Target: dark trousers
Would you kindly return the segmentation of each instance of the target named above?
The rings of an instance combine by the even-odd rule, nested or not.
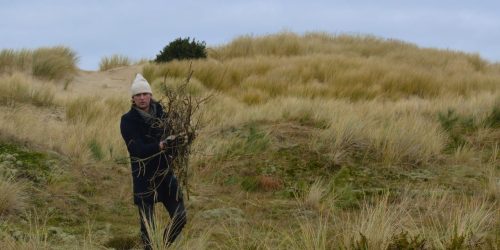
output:
[[[162,202],[169,214],[171,219],[171,225],[164,230],[163,237],[164,241],[167,246],[171,244],[177,237],[181,232],[187,220],[186,215],[184,204],[182,198],[177,198],[176,195],[170,195],[167,200]],[[150,243],[150,239],[146,229],[146,225],[144,220],[147,220],[149,225],[154,225],[154,203],[144,203],[138,206],[141,220],[140,219],[141,229],[141,236],[145,249],[151,249]]]

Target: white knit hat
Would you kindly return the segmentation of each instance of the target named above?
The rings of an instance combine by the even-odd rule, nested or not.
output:
[[[152,94],[152,91],[150,86],[146,79],[140,74],[138,73],[135,78],[131,86],[131,95],[133,96],[137,94],[144,93],[148,93]]]

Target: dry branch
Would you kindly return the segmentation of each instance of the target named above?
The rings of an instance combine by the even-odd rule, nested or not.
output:
[[[168,145],[167,153],[174,158],[172,167],[170,166],[178,178],[180,184],[186,191],[187,198],[189,199],[189,185],[188,181],[189,171],[189,157],[191,153],[191,146],[196,136],[197,132],[201,127],[201,116],[200,109],[201,105],[209,100],[212,96],[200,97],[195,97],[187,90],[193,73],[190,65],[187,77],[183,83],[176,87],[171,86],[167,86],[166,82],[167,74],[164,75],[163,88],[162,89],[164,97],[159,102],[165,112],[164,117],[159,117],[159,124],[163,129],[162,140],[170,137],[176,139],[174,144]]]

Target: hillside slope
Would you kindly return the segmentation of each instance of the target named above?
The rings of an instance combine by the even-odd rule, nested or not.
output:
[[[0,191],[0,249],[69,249],[139,248],[137,212],[131,200],[131,181],[126,150],[119,132],[119,117],[130,108],[129,85],[136,73],[143,73],[152,85],[155,99],[162,100],[162,92],[174,90],[185,81],[191,69],[188,91],[195,98],[212,97],[200,110],[202,127],[195,142],[190,163],[190,198],[187,202],[189,222],[181,240],[173,246],[182,249],[342,249],[471,248],[498,249],[500,242],[499,200],[500,196],[500,162],[498,157],[500,137],[500,67],[476,56],[459,52],[420,48],[407,43],[370,37],[334,36],[315,33],[300,36],[288,33],[260,37],[241,37],[226,45],[210,49],[208,60],[176,61],[165,64],[144,64],[121,67],[99,72],[80,71],[57,74],[54,79],[41,72],[34,74],[32,65],[25,60],[26,51],[9,51],[0,53]],[[160,222],[169,222],[165,213],[159,208]],[[58,47],[64,57],[75,55]]]

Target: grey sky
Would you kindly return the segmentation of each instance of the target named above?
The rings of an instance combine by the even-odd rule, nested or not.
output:
[[[43,46],[65,45],[75,50],[80,58],[79,66],[84,69],[97,69],[101,57],[117,54],[127,55],[133,59],[147,58],[151,59],[169,42],[178,37],[194,37],[198,40],[205,40],[208,46],[214,46],[229,42],[234,38],[241,35],[260,35],[276,33],[285,30],[300,33],[312,31],[320,31],[335,34],[368,34],[380,37],[398,39],[416,44],[422,47],[432,47],[476,53],[493,62],[500,62],[500,1],[440,1],[436,0],[404,1],[302,1],[290,0],[248,1],[236,0],[230,1],[220,0],[196,1],[124,0],[120,1],[104,0],[67,1],[59,0],[0,0],[0,48],[35,48]]]

